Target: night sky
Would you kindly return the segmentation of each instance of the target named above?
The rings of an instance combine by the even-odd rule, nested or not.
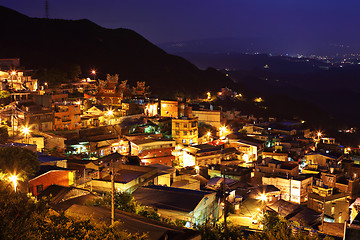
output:
[[[104,27],[111,28],[131,28],[152,42],[157,43],[213,38],[249,38],[278,40],[282,42],[308,44],[323,42],[339,44],[356,44],[360,39],[360,0],[223,0],[94,0],[49,0],[49,18],[76,19],[86,18]],[[45,17],[45,0],[2,0],[2,5],[10,8],[32,17]]]

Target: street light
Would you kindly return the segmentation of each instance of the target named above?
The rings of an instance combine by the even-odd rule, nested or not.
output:
[[[109,118],[109,124],[111,124],[111,118],[113,117],[114,113],[112,109],[109,109],[107,112],[107,114]]]
[[[9,179],[12,183],[14,187],[14,191],[16,192],[18,177],[15,175],[11,175],[9,178]]]
[[[91,74],[94,76],[94,80],[97,80],[95,79],[96,75],[96,70],[91,70]]]
[[[225,138],[226,133],[228,130],[226,126],[222,126],[219,128],[220,134],[220,138]]]
[[[30,128],[26,126],[24,126],[21,130],[21,131],[25,136],[26,142],[28,145],[28,136],[30,133]]]

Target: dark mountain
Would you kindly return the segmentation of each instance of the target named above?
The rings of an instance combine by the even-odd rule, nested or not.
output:
[[[99,71],[98,77],[104,78],[106,74],[118,74],[121,80],[127,79],[132,86],[138,81],[145,81],[150,86],[153,93],[168,97],[177,92],[194,95],[202,94],[208,90],[217,90],[225,86],[236,88],[235,84],[221,73],[213,69],[201,70],[183,58],[169,54],[157,47],[135,32],[128,29],[105,29],[88,20],[68,20],[31,18],[10,9],[0,6],[0,26],[4,35],[0,39],[0,58],[20,58],[23,66],[31,69],[46,68],[52,68],[66,64],[79,64],[85,77],[92,67]]]

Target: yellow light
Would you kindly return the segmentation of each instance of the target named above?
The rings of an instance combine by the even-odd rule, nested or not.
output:
[[[322,134],[321,132],[317,132],[318,139],[319,138],[323,135]]]
[[[265,194],[261,194],[259,198],[261,201],[267,201],[267,198]]]
[[[211,136],[211,132],[207,132],[207,136],[210,137]]]
[[[25,126],[21,129],[21,131],[25,136],[29,135],[30,131],[29,127]]]
[[[14,187],[14,191],[16,192],[18,177],[15,175],[11,175],[9,178],[9,179],[12,183]]]
[[[257,103],[263,102],[263,99],[260,97],[257,98],[256,99],[255,97],[254,102],[259,102]]]
[[[111,109],[107,111],[108,116],[113,116],[113,111]]]
[[[16,75],[16,71],[12,71],[11,74],[12,75]]]
[[[95,72],[97,71],[93,70],[90,72],[94,75],[97,73]]]

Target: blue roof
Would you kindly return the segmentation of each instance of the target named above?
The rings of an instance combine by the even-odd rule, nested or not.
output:
[[[42,163],[51,162],[65,160],[64,158],[60,158],[51,156],[48,155],[43,153],[37,152],[38,160]]]

